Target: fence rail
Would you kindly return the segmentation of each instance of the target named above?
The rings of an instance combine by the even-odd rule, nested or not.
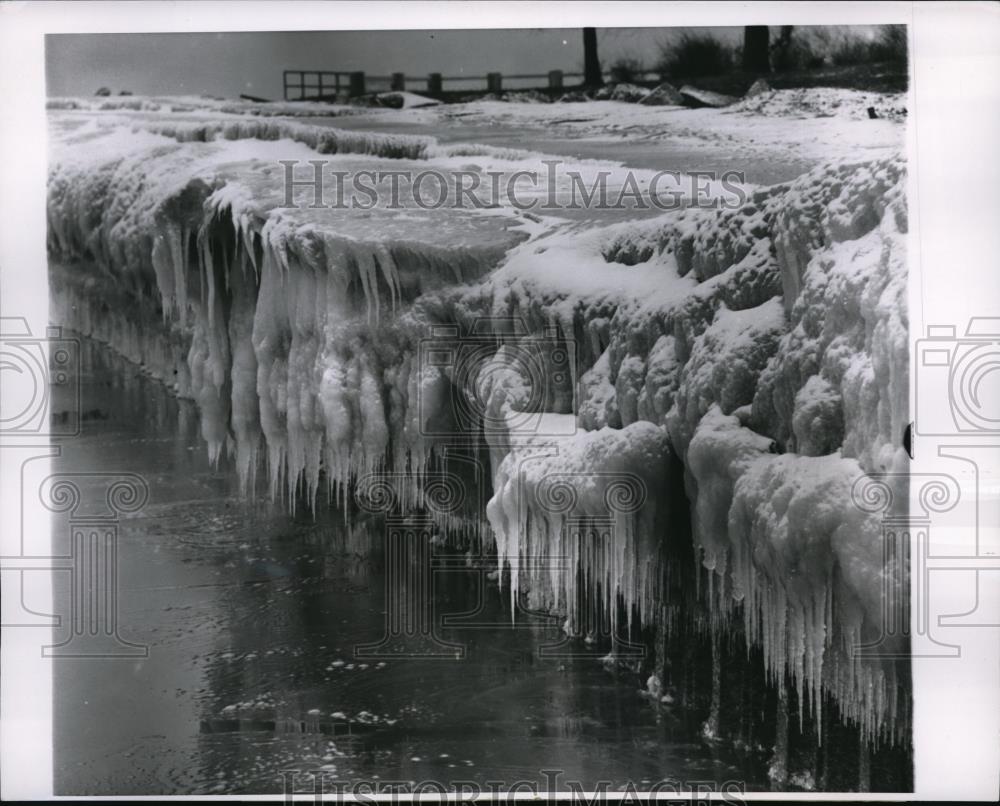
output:
[[[360,71],[296,70],[283,70],[283,96],[285,101],[304,100],[336,100],[361,96],[371,92],[390,91],[402,91],[410,87],[432,97],[458,92],[484,91],[501,92],[505,81],[518,84],[507,88],[515,90],[541,90],[549,92],[560,92],[567,87],[567,80],[583,80],[583,73],[555,70],[540,74],[503,74],[495,72],[480,76],[430,74],[425,77],[409,77],[400,72],[385,76],[372,76]],[[446,84],[466,84],[461,87],[446,87]],[[466,86],[475,81],[479,86],[474,88]]]

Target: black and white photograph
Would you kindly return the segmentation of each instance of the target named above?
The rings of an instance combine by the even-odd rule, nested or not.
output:
[[[1000,7],[978,4],[823,4],[335,3],[4,3],[2,153],[7,174],[0,202],[3,643],[2,758],[4,797],[252,796],[324,802],[564,797],[577,802],[717,799],[738,803],[773,794],[994,799],[1000,779],[1000,541],[1000,292],[995,199]]]

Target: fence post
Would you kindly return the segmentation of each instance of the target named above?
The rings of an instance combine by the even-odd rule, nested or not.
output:
[[[556,90],[563,90],[563,71],[559,70],[553,70],[548,72],[548,79],[549,89]]]
[[[502,78],[501,73],[497,72],[487,73],[487,91],[491,93],[500,93],[502,90]]]
[[[442,74],[438,73],[432,73],[428,75],[427,86],[427,92],[430,94],[441,94],[443,81],[442,78]]]
[[[361,71],[350,72],[349,79],[349,95],[352,97],[360,96],[365,94],[365,73]]]
[[[400,72],[392,73],[390,88],[394,91],[405,91],[405,74]]]

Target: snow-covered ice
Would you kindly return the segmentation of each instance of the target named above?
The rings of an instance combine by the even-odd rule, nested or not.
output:
[[[571,221],[556,214],[524,217],[507,207],[479,210],[285,208],[278,160],[327,158],[346,170],[537,166],[542,154],[494,144],[455,145],[412,133],[376,133],[317,126],[290,117],[314,114],[312,107],[245,110],[227,104],[120,98],[50,103],[53,135],[48,208],[55,320],[102,340],[199,405],[205,442],[214,461],[230,454],[248,492],[263,471],[275,498],[315,500],[323,484],[345,498],[357,476],[380,468],[411,477],[413,493],[446,440],[427,412],[445,415],[455,392],[481,404],[494,486],[484,516],[514,597],[566,613],[573,631],[578,568],[601,580],[605,609],[617,619],[616,595],[632,617],[652,624],[671,519],[665,491],[683,485],[692,511],[692,540],[708,580],[713,629],[723,630],[737,608],[779,687],[787,670],[816,713],[824,692],[871,736],[893,731],[904,716],[894,664],[881,658],[854,658],[852,648],[878,634],[883,575],[878,522],[852,505],[850,487],[860,475],[905,466],[898,439],[908,418],[905,170],[898,122],[858,118],[856,97],[835,94],[797,108],[810,119],[782,128],[784,96],[764,94],[724,110],[689,110],[598,102],[573,106],[492,102],[368,114],[397,122],[404,113],[428,128],[460,112],[475,121],[570,127],[574,135],[609,142],[650,135],[734,145],[751,156],[791,147],[812,159],[868,149],[867,159],[832,159],[781,185],[747,188],[746,202],[735,209],[685,208],[642,220]],[[421,347],[444,324],[469,334],[484,320],[487,358],[470,374],[421,362]],[[573,346],[567,372],[556,372],[556,346],[538,351],[539,338]],[[524,369],[536,352],[544,356],[536,373]],[[571,529],[596,535],[589,544],[574,539]]]

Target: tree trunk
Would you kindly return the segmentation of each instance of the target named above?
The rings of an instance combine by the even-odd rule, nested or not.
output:
[[[770,72],[769,59],[769,26],[744,26],[744,40],[742,61],[744,70],[753,73],[766,73]]]
[[[583,28],[584,57],[584,85],[588,87],[598,87],[603,85],[603,80],[600,65],[598,58],[596,28]]]

